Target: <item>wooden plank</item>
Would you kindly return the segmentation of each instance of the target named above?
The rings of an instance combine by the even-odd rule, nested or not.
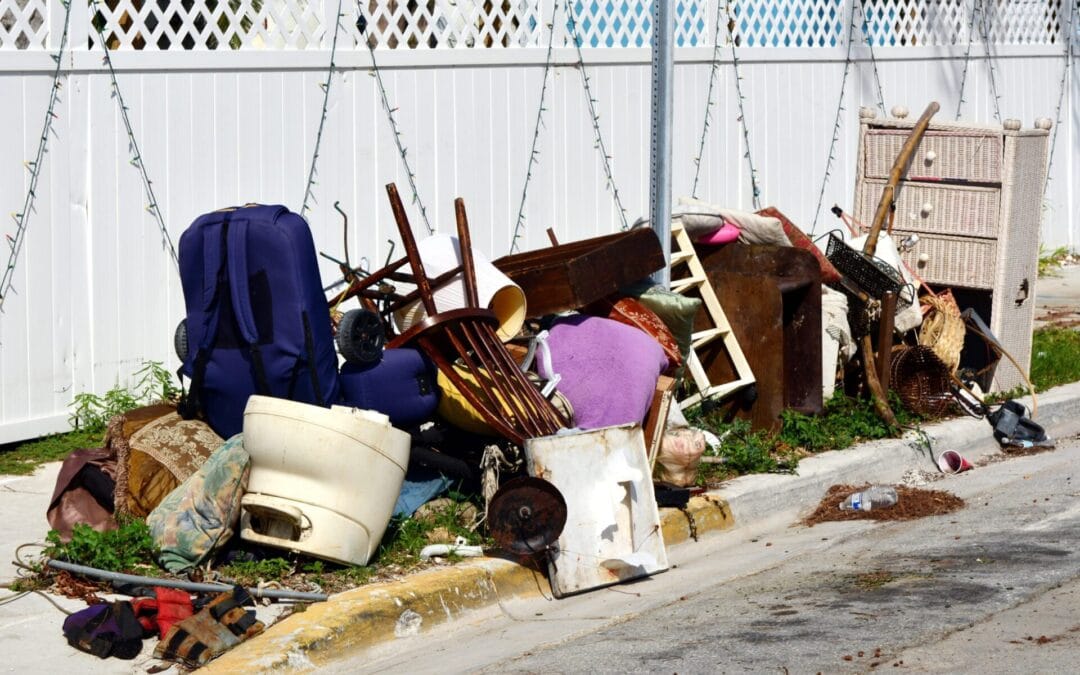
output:
[[[655,233],[648,229],[638,229],[627,232],[505,257],[495,260],[493,264],[522,288],[526,294],[529,316],[539,316],[581,307],[610,294],[622,287],[645,277],[664,266],[663,253]]]

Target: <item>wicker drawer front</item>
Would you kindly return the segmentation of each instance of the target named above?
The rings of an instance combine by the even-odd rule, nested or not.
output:
[[[998,220],[1000,189],[994,188],[904,182],[900,185],[897,194],[894,228],[927,233],[994,238],[998,236]],[[863,181],[860,187],[861,220],[868,224],[879,201],[887,181]]]
[[[919,234],[920,238],[914,249],[901,254],[904,260],[919,277],[932,285],[943,285],[985,289],[992,289],[994,285],[997,249],[996,240]],[[901,239],[911,233],[894,230],[893,238]],[[925,253],[929,258],[925,264],[919,264],[918,257]]]
[[[1003,144],[1001,135],[976,135],[970,132],[927,131],[916,150],[908,169],[908,177],[930,177],[992,183],[1001,183],[1003,153]],[[870,129],[865,136],[865,176],[871,178],[888,178],[892,166],[909,134],[907,129]]]

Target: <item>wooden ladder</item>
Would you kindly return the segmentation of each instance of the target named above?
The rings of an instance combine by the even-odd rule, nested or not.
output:
[[[685,263],[690,276],[671,280],[671,291],[682,294],[692,290],[697,290],[715,327],[693,333],[690,353],[686,364],[698,392],[678,402],[681,408],[686,408],[702,401],[727,397],[742,388],[756,382],[751,369],[739,345],[712,286],[708,281],[707,274],[694,250],[693,245],[680,220],[674,219],[671,226],[674,247],[671,253],[671,269]],[[719,339],[721,340],[738,377],[730,382],[715,384],[710,381],[705,369],[695,351]]]

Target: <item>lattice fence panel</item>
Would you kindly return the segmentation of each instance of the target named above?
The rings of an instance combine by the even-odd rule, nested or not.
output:
[[[320,46],[325,31],[323,1],[310,2],[304,0],[115,0],[102,0],[92,20],[102,28],[110,49],[204,50],[231,49],[302,49]],[[90,45],[96,46],[97,41],[91,36]]]
[[[864,0],[861,7],[868,37],[875,46],[944,46],[968,43],[973,36],[978,41],[978,30],[969,36],[972,0]]]
[[[11,50],[41,49],[45,47],[45,41],[48,31],[47,20],[47,0],[0,0],[0,49]]]
[[[365,13],[368,39],[375,48],[396,49],[508,48],[546,46],[547,24],[551,16],[541,16],[546,8],[535,0],[504,0],[500,2],[487,0],[431,0],[404,2],[397,0],[368,0]],[[356,25],[356,6],[352,5],[344,12],[346,25],[352,27],[353,38],[358,45],[362,39]]]
[[[844,46],[850,8],[862,13],[867,38],[876,46],[907,47],[963,45],[983,41],[983,31],[991,45],[1060,43],[1068,18],[1068,0],[711,0],[677,0],[675,4],[675,45],[680,47],[711,46],[714,2],[731,18],[730,26],[723,24],[720,39],[727,45],[731,29],[737,47],[831,48]],[[247,49],[296,50],[325,47],[338,0],[97,0],[91,19],[104,30],[110,49],[189,50]],[[359,3],[367,21],[367,39],[378,49],[542,48],[546,46],[553,0],[363,0]],[[568,2],[576,14],[579,45],[592,48],[648,48],[652,30],[651,0],[560,0],[560,16],[555,27],[557,45],[572,45],[566,10]],[[59,0],[0,0],[0,49],[46,49],[49,13],[63,7]],[[362,38],[356,24],[358,5],[352,0],[343,2],[344,48],[356,48]],[[978,7],[976,31],[969,31],[973,7]],[[97,48],[97,40],[91,37],[89,47]]]
[[[1064,39],[1063,29],[1068,17],[1069,6],[1061,0],[982,0],[985,13],[987,39],[994,44],[1052,44]]]
[[[736,45],[740,47],[834,47],[843,44],[846,33],[846,3],[839,0],[784,0],[777,2],[763,2],[759,0],[731,0],[732,30]]]

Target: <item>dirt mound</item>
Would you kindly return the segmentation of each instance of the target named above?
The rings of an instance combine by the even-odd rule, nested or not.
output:
[[[855,485],[832,485],[827,491],[824,497],[812,513],[801,521],[802,525],[810,526],[823,522],[867,519],[892,521],[913,519],[952,512],[964,506],[964,501],[951,493],[938,490],[930,490],[900,485],[896,486],[898,503],[892,507],[869,511],[849,511],[841,510],[838,505],[851,493],[866,489],[869,485],[853,486]]]

